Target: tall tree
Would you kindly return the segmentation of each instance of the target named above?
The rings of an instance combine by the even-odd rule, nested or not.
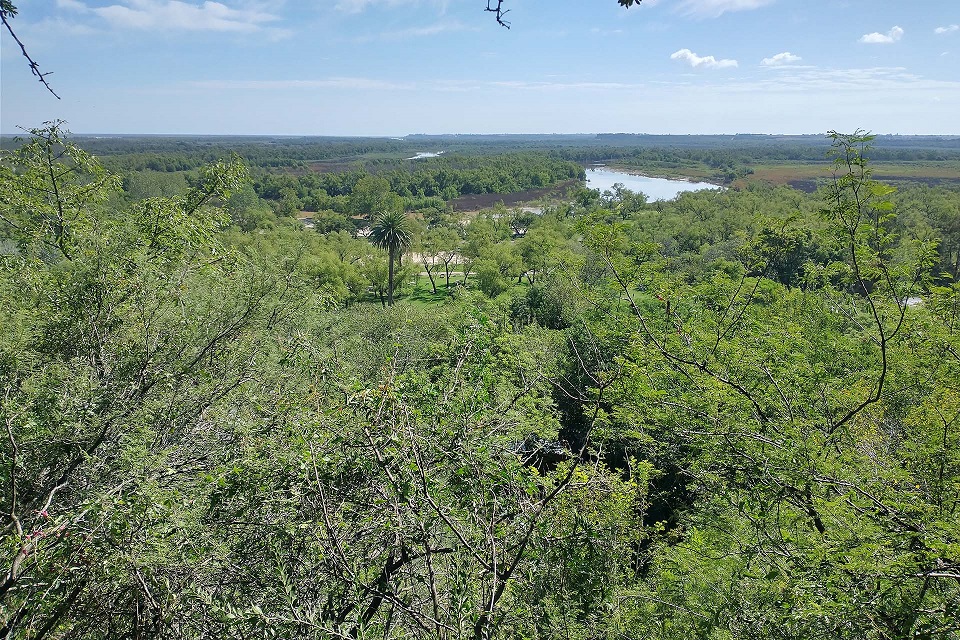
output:
[[[370,236],[371,242],[376,246],[388,252],[388,305],[393,305],[394,279],[394,265],[398,256],[412,244],[413,236],[412,227],[410,222],[403,211],[397,210],[388,210],[380,213],[375,217]]]

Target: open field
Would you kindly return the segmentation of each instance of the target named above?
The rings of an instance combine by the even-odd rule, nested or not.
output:
[[[890,162],[878,162],[874,164],[873,178],[894,184],[903,183],[925,184],[931,186],[960,186],[960,161],[927,161],[894,163]],[[815,190],[819,183],[831,177],[833,168],[832,162],[767,165],[753,166],[753,173],[740,181],[745,182],[761,182],[777,185],[789,185],[807,192]]]

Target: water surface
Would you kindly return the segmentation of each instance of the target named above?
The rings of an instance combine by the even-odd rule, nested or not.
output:
[[[651,202],[658,199],[671,200],[684,191],[694,191],[704,189],[723,189],[717,185],[701,182],[694,182],[633,175],[605,167],[587,168],[586,175],[587,187],[591,189],[598,189],[602,192],[606,190],[612,191],[615,183],[622,183],[625,188],[635,192],[643,192]]]

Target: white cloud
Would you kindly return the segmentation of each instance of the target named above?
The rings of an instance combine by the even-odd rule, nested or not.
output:
[[[606,30],[596,27],[590,29],[590,33],[594,35],[608,36],[613,35],[621,35],[625,32],[621,29]]]
[[[124,0],[124,4],[117,4],[101,7],[92,7],[77,0],[56,0],[60,8],[85,13],[92,13],[102,18],[116,28],[152,30],[221,31],[247,32],[260,30],[264,24],[279,20],[279,16],[252,8],[234,9],[222,3],[209,0],[201,3],[186,2],[179,0]]]
[[[392,39],[399,39],[425,37],[446,33],[463,31],[468,30],[476,30],[467,26],[457,21],[443,22],[417,27],[379,34],[381,38]]]
[[[56,4],[58,8],[71,10],[83,12],[88,11],[88,7],[81,2],[77,0],[57,0]]]
[[[610,90],[641,90],[645,85],[615,82],[604,82],[586,81],[564,82],[522,81],[496,81],[488,84],[494,87],[512,89],[539,90],[570,90],[574,91],[593,90],[605,91]]]
[[[436,23],[436,24],[402,30],[389,34],[395,37],[420,37],[440,34],[441,33],[464,30],[465,26],[459,23]]]
[[[952,24],[945,27],[938,27],[933,31],[939,35],[952,33],[960,31],[960,25],[956,24]]]
[[[216,80],[189,82],[189,86],[200,89],[219,90],[263,90],[267,91],[320,88],[325,89],[370,90],[379,91],[409,89],[413,86],[361,77],[329,77],[331,78],[308,80]]]
[[[339,0],[335,6],[335,9],[349,13],[358,13],[363,11],[369,6],[373,5],[384,6],[396,6],[402,4],[404,0]]]
[[[764,58],[761,62],[762,65],[767,66],[779,66],[801,61],[802,58],[789,52],[782,52],[768,58]]]
[[[686,14],[701,17],[717,17],[726,12],[740,11],[757,9],[774,3],[777,0],[682,0],[678,8]]]
[[[379,9],[386,7],[409,7],[413,5],[425,4],[426,0],[337,0],[333,7],[337,10],[348,13],[360,13],[371,7],[375,7]],[[437,6],[441,14],[446,12],[447,5],[449,0],[430,0],[430,3]]]
[[[739,63],[735,60],[729,59],[716,59],[713,55],[702,57],[693,52],[689,49],[684,48],[673,53],[670,57],[673,60],[680,60],[688,62],[692,67],[696,68],[701,67],[715,69],[737,67]]]
[[[898,26],[894,26],[885,34],[877,32],[870,33],[863,36],[859,39],[859,42],[869,44],[891,44],[901,40],[904,34],[904,30]]]
[[[18,33],[24,42],[29,43],[29,50],[35,55],[42,53],[41,60],[46,57],[46,52],[61,50],[67,40],[71,38],[83,38],[81,42],[102,34],[89,25],[75,19],[67,19],[57,16],[50,16],[36,22],[23,22],[18,28]],[[11,40],[3,40],[3,50],[0,57],[5,57],[9,52],[12,60],[14,55],[19,59],[20,53],[19,49],[13,49],[14,44]],[[41,64],[41,71],[50,70]]]
[[[795,66],[783,68],[783,72],[754,81],[750,80],[741,82],[723,81],[724,90],[745,92],[772,91],[799,93],[824,92],[853,92],[888,91],[893,92],[948,91],[960,97],[960,81],[948,81],[926,78],[901,67],[885,67],[828,69]]]
[[[389,40],[401,40],[430,37],[450,33],[466,31],[476,31],[477,29],[457,21],[450,21],[392,31],[386,31],[375,34],[368,34],[359,36],[353,39],[356,43],[364,43],[379,42]]]

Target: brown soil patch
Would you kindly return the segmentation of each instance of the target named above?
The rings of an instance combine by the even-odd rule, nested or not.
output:
[[[309,170],[315,173],[337,173],[350,171],[357,168],[357,164],[360,158],[331,160],[327,161],[320,161],[314,162],[309,165]]]
[[[563,197],[569,189],[578,185],[578,180],[570,180],[550,187],[510,193],[472,194],[459,197],[450,202],[456,212],[472,212],[491,208],[501,201],[507,208],[543,199],[553,199]]]
[[[819,186],[817,181],[813,180],[791,180],[786,183],[794,189],[808,193],[814,193]]]
[[[940,187],[955,188],[960,187],[960,178],[943,178],[908,176],[889,175],[880,173],[875,173],[873,178],[882,182],[888,183],[894,186],[921,185],[932,187]],[[815,192],[817,188],[826,184],[826,180],[790,180],[786,183],[795,189],[809,193]]]

